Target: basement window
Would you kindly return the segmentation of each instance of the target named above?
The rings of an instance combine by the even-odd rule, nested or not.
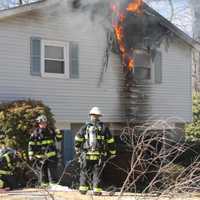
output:
[[[149,53],[148,55],[148,52],[144,50],[135,50],[133,57],[134,57],[135,63],[134,74],[135,72],[135,78],[138,80],[151,80],[151,58]]]
[[[42,61],[41,67],[42,71],[42,76],[45,77],[68,78],[69,76],[69,62],[68,53],[69,45],[66,43],[62,42],[52,41],[42,40],[42,57],[41,61]]]

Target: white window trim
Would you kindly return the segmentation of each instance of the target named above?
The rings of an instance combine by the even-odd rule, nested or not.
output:
[[[41,40],[41,73],[42,77],[60,78],[69,79],[69,43],[65,42],[54,41],[48,40]],[[63,47],[64,52],[64,74],[54,73],[49,73],[45,72],[45,46],[50,46]],[[54,60],[58,60],[60,59],[56,59]],[[53,60],[55,59],[50,59]]]

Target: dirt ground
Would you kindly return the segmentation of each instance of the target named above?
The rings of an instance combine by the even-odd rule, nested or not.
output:
[[[80,193],[76,191],[62,192],[57,192],[48,190],[30,189],[25,189],[23,190],[10,191],[4,192],[0,191],[0,200],[88,200],[92,199],[97,200],[118,200],[119,198],[119,193],[117,193],[113,196],[109,196],[109,194],[103,191],[103,195],[99,197],[97,196],[92,196],[92,194],[83,195],[79,194]],[[147,195],[143,196],[140,194],[136,194],[126,193],[119,199],[122,200],[155,200],[200,200],[200,194],[182,194],[175,197],[171,197],[171,198],[166,196],[164,197],[158,197],[151,195]]]

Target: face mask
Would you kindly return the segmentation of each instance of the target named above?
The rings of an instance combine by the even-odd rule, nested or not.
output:
[[[47,124],[45,123],[43,124],[39,124],[39,126],[41,129],[45,129],[47,126]]]
[[[98,122],[99,120],[99,116],[95,115],[91,115],[90,118],[91,122],[94,123]]]

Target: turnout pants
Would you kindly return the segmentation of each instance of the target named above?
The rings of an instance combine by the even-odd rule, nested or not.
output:
[[[45,160],[42,166],[42,182],[45,183],[49,183],[51,181],[52,183],[56,183],[57,181],[57,158],[50,158],[46,160]]]
[[[0,188],[7,188],[7,187],[11,189],[12,191],[12,189],[16,189],[17,187],[17,183],[16,178],[12,175],[0,175],[0,181],[1,185],[0,183]]]
[[[102,166],[103,165],[99,164],[99,160],[91,160],[83,159],[80,164],[80,185],[79,190],[82,192],[87,192],[88,189],[92,189],[93,187],[93,191],[98,193],[99,192],[103,191],[102,190],[100,186],[100,182],[101,170]]]

